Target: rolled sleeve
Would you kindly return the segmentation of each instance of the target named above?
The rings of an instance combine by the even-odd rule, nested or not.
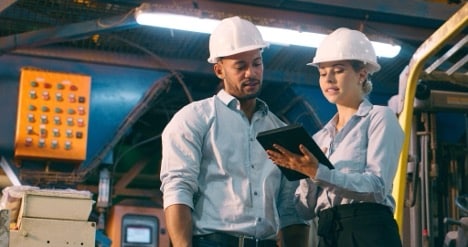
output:
[[[161,164],[160,178],[161,180],[161,190],[163,194],[163,203],[164,208],[174,204],[185,204],[193,209],[194,205],[193,199],[198,190],[198,183],[197,179],[200,168],[201,153],[200,148],[202,145],[202,137],[198,133],[196,124],[192,121],[180,121],[181,118],[190,118],[194,109],[185,108],[177,113],[165,129],[162,135],[163,153],[163,158]],[[193,124],[190,127],[187,123]]]

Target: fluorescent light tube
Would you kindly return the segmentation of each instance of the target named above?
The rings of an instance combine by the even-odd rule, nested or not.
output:
[[[210,34],[218,24],[220,20],[181,15],[166,13],[157,13],[145,12],[141,9],[136,11],[135,17],[138,24],[188,31]],[[261,26],[257,26],[263,37],[268,43],[283,45],[295,45],[299,46],[317,48],[322,40],[327,35],[308,32],[301,32],[289,29]],[[392,58],[399,54],[401,47],[398,45],[394,45],[381,42],[371,41],[372,44],[376,52],[377,56],[382,57]]]
[[[159,27],[173,29],[203,33],[211,33],[220,21],[213,19],[207,19],[189,16],[183,15],[178,15],[166,13],[151,13],[137,12],[136,16],[136,20],[138,24],[142,25],[146,25]]]

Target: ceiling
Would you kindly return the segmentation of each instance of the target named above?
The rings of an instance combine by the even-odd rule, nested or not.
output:
[[[393,59],[380,58],[384,69],[373,78],[382,85],[376,89],[384,92],[395,91],[395,85],[402,68],[407,65],[415,49],[463,5],[457,0],[436,1],[386,1],[361,0],[358,5],[352,1],[283,0],[233,1],[219,1],[197,0],[189,1],[167,0],[159,1],[121,0],[4,0],[0,5],[0,53],[17,53],[70,58],[86,61],[170,70],[175,70],[185,73],[211,75],[211,67],[206,63],[208,35],[149,27],[138,26],[134,20],[133,11],[144,2],[153,3],[156,9],[160,9],[165,11],[220,18],[239,14],[257,24],[286,27],[327,33],[342,26],[361,30],[372,39],[394,42],[402,45],[403,49],[400,55]],[[303,65],[312,58],[315,50],[298,47],[275,46],[265,54],[268,58],[265,62],[266,80],[290,80],[296,83],[310,82],[308,76],[313,72]]]
[[[134,11],[144,2],[154,4],[155,8],[170,12],[218,18],[239,15],[257,24],[291,28],[326,33],[343,26],[363,31],[370,39],[392,42],[402,45],[402,50],[398,56],[392,59],[378,58],[383,69],[373,77],[375,93],[389,96],[398,92],[398,81],[400,73],[409,62],[415,50],[454,13],[467,1],[454,0],[438,1],[362,0],[358,1],[336,0],[261,0],[254,1],[174,0],[149,1],[130,0],[2,0],[0,4],[0,55],[11,54],[69,60],[119,66],[167,71],[178,74],[179,86],[173,86],[152,105],[164,104],[164,111],[159,107],[153,107],[136,122],[130,138],[119,143],[123,149],[148,137],[157,135],[167,122],[167,117],[190,101],[211,95],[218,89],[218,81],[213,77],[211,67],[206,60],[208,56],[208,35],[159,28],[140,26],[134,20]],[[314,49],[291,46],[273,45],[264,52],[265,80],[273,85],[294,84],[316,85],[316,72],[304,65],[314,56]],[[141,174],[136,187],[154,180],[158,167],[149,168],[142,165],[138,170]],[[267,100],[274,101],[275,93],[267,88],[264,95]],[[466,51],[466,47],[447,62],[455,63]],[[130,171],[130,166],[120,165],[120,176]],[[466,74],[467,69],[465,65],[462,69]],[[119,180],[123,184],[131,182]],[[142,149],[143,153],[152,151]],[[450,49],[450,45],[441,49]]]

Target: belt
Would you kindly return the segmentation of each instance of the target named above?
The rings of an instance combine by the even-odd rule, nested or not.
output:
[[[277,247],[276,240],[261,240],[254,237],[245,235],[239,236],[235,236],[224,233],[219,232],[215,233],[195,236],[193,237],[196,241],[197,239],[202,240],[207,240],[219,243],[221,246],[238,247]]]

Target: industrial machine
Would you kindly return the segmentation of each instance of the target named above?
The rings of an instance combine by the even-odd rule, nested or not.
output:
[[[27,159],[64,160],[79,162],[85,160],[86,154],[91,83],[91,76],[42,70],[34,68],[23,68],[21,72],[18,107],[15,148],[15,156],[18,160]]]
[[[106,231],[112,242],[112,247],[169,247],[169,237],[166,228],[163,209],[153,206],[148,206],[143,203],[131,203],[129,204],[124,202],[112,207]]]
[[[400,227],[400,232],[403,237],[403,246],[442,246],[446,234],[454,231],[454,226],[445,224],[444,218],[460,219],[460,214],[455,204],[457,196],[467,194],[468,160],[468,98],[466,65],[467,61],[466,48],[468,36],[462,32],[468,26],[468,5],[465,5],[449,19],[417,49],[408,66],[400,75],[400,89],[397,101],[396,111],[406,136],[400,159],[399,168],[394,183],[394,189],[393,194],[396,200],[396,207],[395,216]],[[455,43],[450,49],[443,49],[447,42]],[[444,84],[444,91],[439,88],[440,84]]]
[[[444,218],[444,223],[455,226],[457,228],[448,232],[445,237],[444,242],[444,247],[461,247],[468,246],[468,194],[463,194],[465,195],[460,195],[456,197],[455,203],[460,212],[460,219],[454,219],[448,217]]]
[[[93,201],[89,192],[66,190],[53,190],[29,189],[24,191],[21,199],[20,208],[17,217],[11,220],[9,235],[9,247],[39,247],[60,246],[93,247],[95,243],[96,223],[88,220],[91,211],[93,207]]]

